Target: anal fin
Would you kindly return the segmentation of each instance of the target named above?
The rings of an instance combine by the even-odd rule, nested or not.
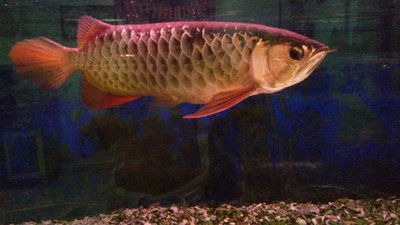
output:
[[[252,86],[248,86],[243,88],[219,93],[212,97],[212,99],[196,112],[195,113],[184,116],[183,118],[189,119],[190,118],[198,118],[203,117],[217,113],[232,107],[242,101],[248,97],[253,94],[256,89],[253,85]]]
[[[85,79],[84,82],[82,97],[84,103],[88,108],[95,109],[103,109],[112,107],[129,102],[130,102],[142,97],[143,96],[120,96],[107,93],[100,90],[94,87]]]

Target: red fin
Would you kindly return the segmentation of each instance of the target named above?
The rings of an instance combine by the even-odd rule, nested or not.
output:
[[[82,96],[84,104],[89,108],[96,109],[102,109],[112,107],[129,102],[133,101],[143,96],[119,96],[111,94],[106,93],[94,87],[85,79],[84,81],[83,92]]]
[[[245,88],[237,90],[222,92],[216,95],[206,104],[196,112],[195,113],[184,116],[183,118],[187,119],[188,118],[198,118],[203,117],[217,113],[227,109],[235,105],[245,99],[253,93],[256,89],[254,86],[250,86]]]
[[[93,40],[99,33],[103,32],[108,29],[112,28],[112,25],[108,24],[89,16],[83,16],[79,18],[77,36],[78,47],[83,47],[89,40]]]
[[[65,47],[47,38],[42,37],[35,39],[31,39],[18,42],[13,46],[10,52],[10,56],[14,65],[16,72],[23,78],[43,88],[53,90],[59,88],[73,72],[77,71],[77,68],[70,64],[70,55],[74,53],[77,49]]]

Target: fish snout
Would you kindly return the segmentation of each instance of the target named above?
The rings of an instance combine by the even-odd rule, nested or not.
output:
[[[319,48],[315,51],[314,55],[315,54],[317,54],[323,52],[326,54],[333,52],[337,52],[337,49],[336,48],[332,49],[327,46],[324,46]]]

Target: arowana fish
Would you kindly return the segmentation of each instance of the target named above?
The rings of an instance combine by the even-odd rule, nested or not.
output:
[[[82,16],[78,23],[77,48],[69,48],[43,37],[18,42],[12,47],[10,55],[17,73],[23,78],[45,89],[58,89],[75,71],[82,71],[84,79],[82,99],[87,107],[101,109],[129,102],[144,96],[155,96],[152,104],[158,106],[172,106],[185,102],[205,105],[193,114],[184,116],[184,118],[197,118],[207,116],[228,109],[250,96],[265,93],[273,93],[303,81],[323,60],[328,52],[332,51],[326,45],[291,31],[256,24],[221,22],[197,21],[172,22],[149,24],[111,25],[88,16]]]

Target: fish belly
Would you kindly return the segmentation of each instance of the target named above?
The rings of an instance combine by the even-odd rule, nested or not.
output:
[[[182,23],[151,27],[137,25],[115,26],[115,30],[110,30],[96,36],[94,40],[89,42],[86,47],[82,48],[75,58],[87,81],[96,88],[108,93],[127,96],[131,95],[152,96],[179,103],[184,102],[203,104],[207,102],[217,93],[234,89],[243,85],[247,82],[251,82],[252,77],[249,73],[249,64],[250,56],[258,37],[244,31],[225,32],[221,29],[208,29],[204,27],[198,27],[188,26]]]

